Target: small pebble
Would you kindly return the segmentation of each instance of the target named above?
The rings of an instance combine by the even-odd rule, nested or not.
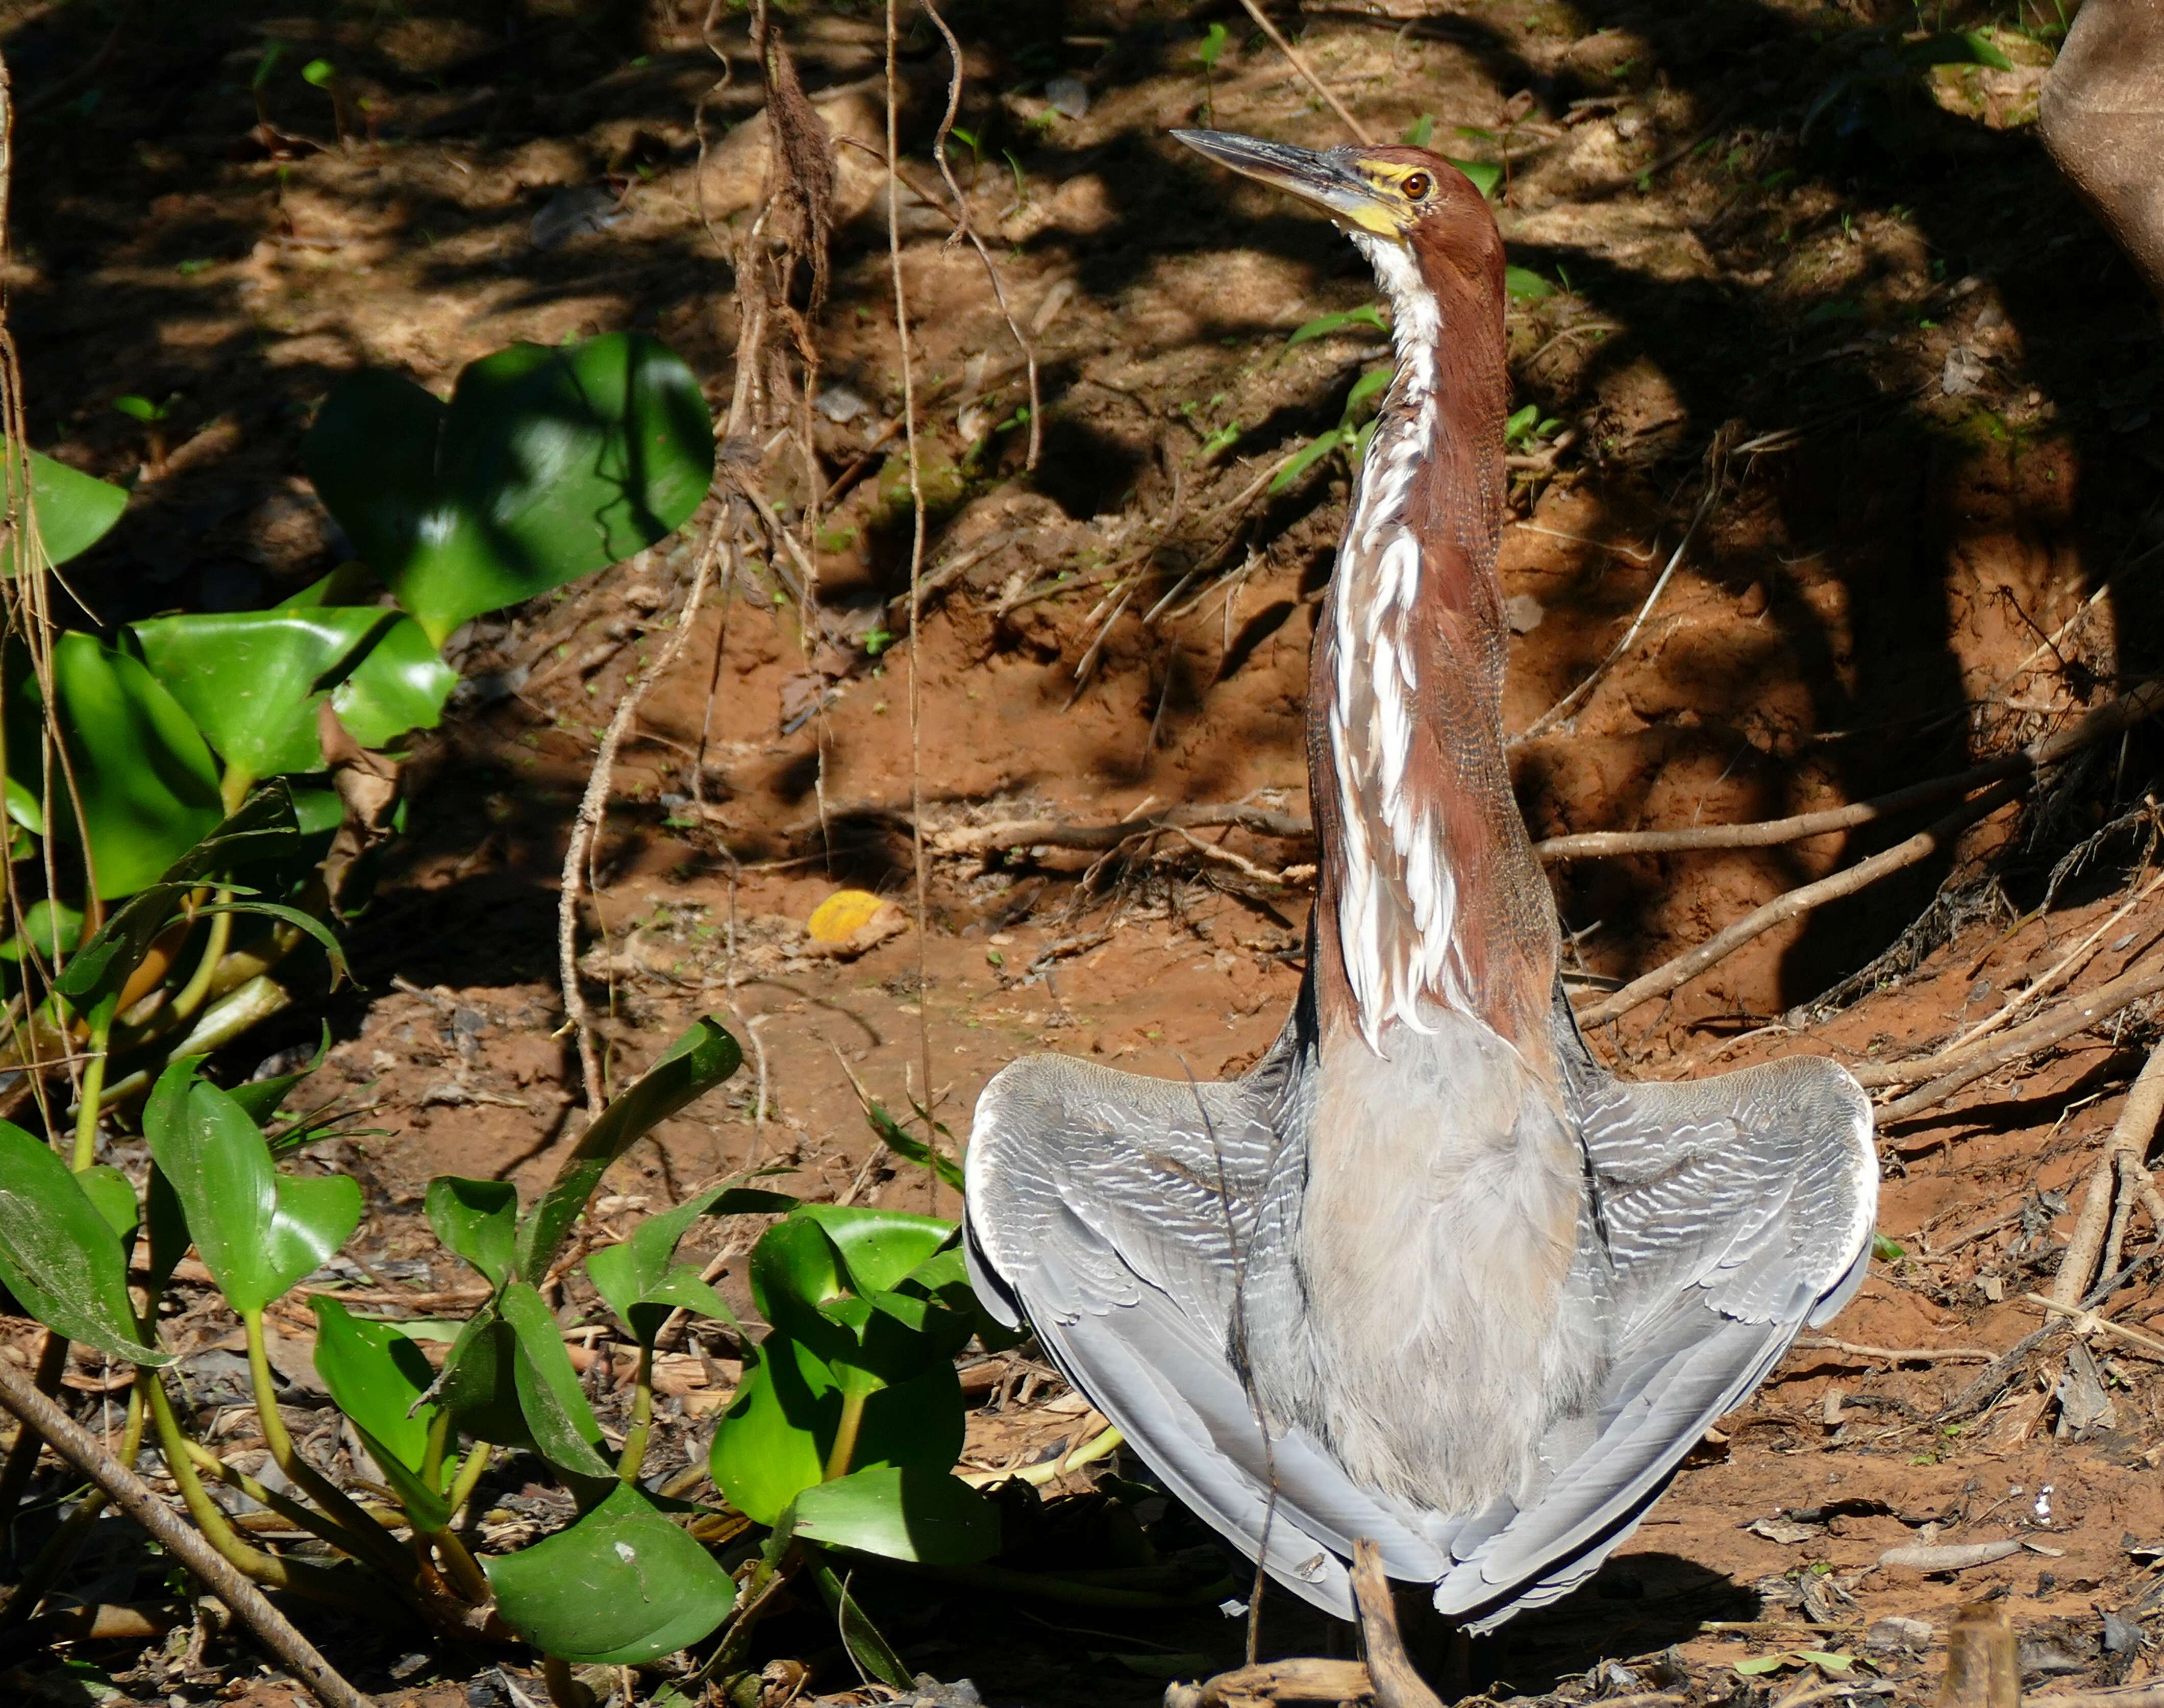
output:
[[[1090,103],[1090,94],[1085,84],[1077,77],[1064,75],[1049,80],[1045,87],[1045,98],[1053,108],[1069,118],[1079,120],[1086,115]]]

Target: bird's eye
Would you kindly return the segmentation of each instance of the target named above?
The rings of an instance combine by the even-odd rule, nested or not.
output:
[[[1422,172],[1414,172],[1403,180],[1401,185],[1402,191],[1409,198],[1417,201],[1425,198],[1432,188],[1432,181],[1429,175]]]

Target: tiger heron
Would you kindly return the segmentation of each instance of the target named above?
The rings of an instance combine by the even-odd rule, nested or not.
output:
[[[1854,1079],[1830,1060],[1791,1058],[1698,1082],[1621,1084],[1590,1056],[1559,986],[1557,917],[1510,791],[1500,709],[1507,633],[1495,569],[1505,496],[1504,247],[1482,195],[1447,160],[1413,146],[1305,150],[1221,133],[1175,131],[1190,149],[1321,208],[1365,254],[1391,303],[1397,366],[1356,484],[1310,668],[1308,747],[1320,866],[1302,989],[1273,1048],[1245,1077],[1220,1084],[1158,1080],[1053,1055],[1012,1063],[981,1094],[967,1159],[966,1246],[977,1292],[1003,1321],[1029,1319],[1047,1353],[1179,1498],[1289,1590],[1334,1615],[1352,1616],[1346,1559],[1368,1537],[1394,1579],[1430,1587],[1438,1611],[1472,1632],[1566,1595],[1631,1533],[1710,1424],[1762,1382],[1800,1328],[1830,1318],[1862,1282],[1877,1201],[1869,1106]]]

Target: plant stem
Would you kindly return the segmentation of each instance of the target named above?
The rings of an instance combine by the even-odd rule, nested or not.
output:
[[[439,1409],[429,1423],[421,1471],[423,1481],[432,1490],[440,1485],[443,1464],[452,1417],[448,1409]]]
[[[192,1017],[210,995],[213,977],[230,943],[234,916],[228,912],[213,915],[201,957],[188,982],[167,1006],[167,1014],[176,1020]],[[221,888],[215,898],[221,906],[233,900],[231,891]]]
[[[476,1443],[468,1452],[453,1482],[448,1498],[454,1519],[470,1499],[491,1460],[493,1448],[487,1443]]]
[[[276,1396],[265,1339],[261,1308],[241,1311],[255,1405],[271,1457],[287,1478],[317,1500],[345,1535],[338,1545],[384,1569],[397,1581],[406,1581],[411,1574],[403,1552],[387,1531],[298,1453],[286,1427]]]
[[[0,1537],[4,1537],[12,1527],[14,1512],[34,1474],[44,1443],[42,1437],[27,1423],[22,1423],[0,1476]],[[70,1343],[65,1337],[48,1330],[33,1380],[37,1391],[49,1397],[57,1390],[65,1369]]]
[[[449,1576],[460,1595],[477,1607],[486,1607],[492,1603],[492,1590],[486,1577],[468,1548],[448,1525],[443,1530],[428,1533],[428,1539],[442,1559]]]
[[[653,1410],[652,1373],[653,1349],[650,1343],[641,1342],[638,1350],[631,1422],[619,1459],[618,1479],[625,1484],[635,1484],[640,1473],[650,1437]]]
[[[299,1562],[287,1562],[240,1538],[203,1487],[189,1450],[193,1443],[182,1431],[156,1374],[144,1371],[144,1385],[166,1467],[197,1530],[219,1556],[254,1581],[336,1606],[351,1606],[354,1598],[328,1571]]]
[[[108,1057],[108,1047],[118,999],[110,994],[92,1012],[88,1061],[84,1075],[75,1133],[71,1168],[78,1175],[93,1164]]]
[[[331,1520],[280,1491],[272,1490],[251,1476],[223,1460],[207,1447],[190,1438],[185,1443],[190,1460],[199,1473],[206,1473],[279,1516],[294,1527],[308,1532],[330,1545],[349,1553],[354,1552],[351,1539]]]
[[[591,1692],[576,1679],[568,1663],[560,1657],[545,1653],[543,1658],[544,1676],[552,1702],[559,1708],[592,1708],[594,1699]]]
[[[835,1439],[824,1470],[825,1480],[833,1480],[848,1474],[854,1458],[867,1394],[845,1390]]]
[[[108,1503],[109,1496],[100,1488],[82,1498],[27,1569],[0,1613],[0,1630],[12,1627],[33,1616],[44,1595],[71,1562]],[[146,1412],[142,1393],[143,1374],[139,1369],[136,1384],[131,1387],[117,1463],[131,1469],[138,1455],[146,1422]]]

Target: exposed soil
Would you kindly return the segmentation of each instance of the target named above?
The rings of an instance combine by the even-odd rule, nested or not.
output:
[[[954,1212],[954,1197],[877,1148],[851,1077],[894,1110],[924,1096],[958,1140],[983,1082],[1014,1055],[1050,1048],[1169,1076],[1221,1077],[1255,1059],[1280,1025],[1299,980],[1311,849],[1247,828],[942,854],[937,844],[1016,819],[1100,826],[1181,804],[1305,813],[1305,670],[1347,472],[1322,460],[1280,493],[1262,489],[1289,451],[1336,424],[1354,379],[1385,351],[1363,324],[1288,345],[1296,328],[1373,300],[1358,258],[1328,227],[1213,173],[1160,134],[1198,121],[1325,146],[1338,124],[1235,6],[959,3],[973,152],[954,150],[1016,313],[1043,357],[1043,458],[1023,469],[1027,397],[982,265],[948,220],[903,197],[915,380],[924,401],[929,569],[964,562],[914,636],[867,649],[907,589],[909,509],[883,185],[871,159],[841,152],[831,293],[813,416],[823,480],[868,472],[814,528],[816,615],[753,563],[645,702],[616,772],[581,963],[627,1080],[697,1014],[714,1012],[752,1047],[756,1065],[642,1144],[612,1178],[595,1237],[725,1172],[764,1167],[797,1192]],[[2013,69],[1889,76],[1872,29],[1914,23],[1884,7],[1716,3],[1306,6],[1302,54],[1379,138],[1431,123],[1437,146],[1501,164],[1505,236],[1547,292],[1515,299],[1510,324],[1518,397],[1553,420],[1521,447],[1503,561],[1512,647],[1506,722],[1528,728],[1609,654],[1681,541],[1704,491],[1705,453],[1733,423],[1725,484],[1639,636],[1571,717],[1513,751],[1534,834],[1720,823],[1861,801],[2064,727],[2154,667],[2164,344],[2128,265],[2056,178],[2029,126],[2050,39],[1987,8],[1945,27],[1991,26]],[[338,373],[380,363],[443,390],[464,364],[517,339],[659,333],[695,366],[719,413],[734,385],[732,276],[706,225],[752,217],[764,165],[758,70],[731,18],[707,49],[699,7],[670,0],[0,5],[18,104],[10,317],[39,448],[135,486],[123,523],[69,584],[97,622],[270,602],[339,560],[342,544],[300,472],[299,436]],[[1921,1700],[1957,1604],[1997,1597],[2014,1621],[2030,1686],[2142,1678],[2164,1637],[2164,1391],[2154,1351],[2102,1336],[2041,1341],[1966,1404],[1979,1359],[2014,1347],[2041,1319],[2083,1183],[2156,1033],[2146,1007],[1888,1127],[1881,1227],[1902,1254],[1826,1332],[1799,1348],[1588,1590],[1476,1649],[1475,1674],[1497,1694],[1674,1690],[1715,1701],[1788,1690],[1794,1674],[1730,1669],[1799,1648],[1868,1656],[1863,1695]],[[658,645],[691,575],[696,523],[666,546],[454,639],[470,682],[407,769],[409,833],[350,943],[359,985],[249,1040],[233,1071],[334,1036],[324,1080],[372,1105],[380,1136],[320,1158],[358,1172],[372,1208],[354,1252],[365,1284],[454,1311],[465,1280],[427,1236],[420,1195],[436,1174],[514,1177],[530,1190],[584,1116],[555,977],[557,878],[570,817],[610,709]],[[2070,986],[2086,990],[2153,954],[2164,920],[2140,822],[2104,838],[2055,886],[2061,857],[2138,807],[2158,771],[2152,731],[2090,754],[1948,854],[1775,930],[1594,1043],[1633,1075],[1676,1077],[1797,1050],[1888,1061],[1937,1047],[2110,922]],[[1216,1611],[1144,1616],[992,1600],[954,1588],[896,1602],[889,1632],[911,1662],[989,1703],[1152,1702],[1164,1678],[1237,1662],[1242,1624]],[[1929,812],[1771,849],[1576,861],[1553,869],[1577,970],[1619,981],[1657,964],[1778,894],[1912,833]],[[7,1658],[13,1690],[81,1688],[55,1665],[87,1663],[137,1700],[270,1701],[238,1645],[71,1644]],[[881,142],[879,21],[866,7],[808,7],[784,26],[822,115],[838,133]],[[495,1658],[329,1627],[323,1638],[386,1704],[514,1701]],[[1056,1380],[1002,1364],[971,1426],[981,1468],[1043,1459],[1092,1427]],[[853,959],[819,949],[804,922],[847,884],[888,896],[905,928]],[[905,152],[929,187],[944,56],[920,24],[906,40]],[[687,1358],[660,1453],[701,1453],[733,1371]],[[1877,1563],[1915,1539],[2014,1539],[2022,1551],[1930,1578]],[[753,478],[794,517],[806,499],[801,454],[785,434],[752,444]],[[766,1646],[814,1661],[816,1689],[854,1682],[830,1627],[776,1621]],[[911,672],[920,696],[928,911],[915,918]],[[1274,1594],[1265,1653],[1343,1642]],[[2164,1335],[2153,1270],[2104,1308]],[[548,1491],[507,1487],[505,1537],[549,1523]],[[178,394],[164,446],[109,406]],[[337,65],[351,138],[334,140],[332,103],[295,66]],[[1195,44],[1211,21],[1232,34],[1206,84]],[[2093,1352],[2106,1410],[2062,1385]],[[228,1326],[205,1309],[185,1330],[207,1358]],[[1048,101],[1048,79],[1079,80],[1079,117]]]

